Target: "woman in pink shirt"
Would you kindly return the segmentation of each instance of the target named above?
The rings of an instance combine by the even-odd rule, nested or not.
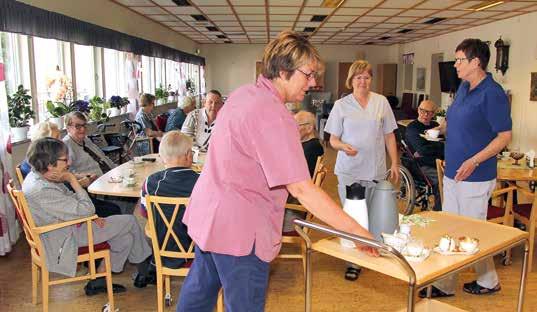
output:
[[[315,73],[321,66],[320,57],[315,49],[303,36],[291,31],[284,31],[264,49],[263,71],[255,84],[245,85],[232,92],[218,116],[219,120],[210,139],[210,146],[203,171],[194,189],[183,220],[188,227],[188,233],[196,244],[196,257],[182,288],[177,307],[177,312],[213,311],[219,289],[223,286],[226,311],[263,311],[268,280],[269,264],[277,255],[281,246],[281,236],[285,202],[289,193],[295,197],[318,218],[337,229],[373,239],[370,234],[350,217],[323,191],[312,183],[302,149],[297,126],[292,116],[284,107],[285,102],[300,102],[309,88],[315,86]],[[365,248],[371,255],[377,252]]]

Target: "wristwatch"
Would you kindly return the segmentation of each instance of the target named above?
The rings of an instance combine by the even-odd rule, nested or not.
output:
[[[481,164],[473,158],[471,158],[471,160],[475,167],[477,167]]]

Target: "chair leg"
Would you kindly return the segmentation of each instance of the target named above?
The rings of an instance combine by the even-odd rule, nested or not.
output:
[[[536,225],[531,223],[528,224],[529,228],[529,248],[528,270],[529,268],[528,272],[532,273],[532,266],[534,254],[535,235],[535,231]]]
[[[42,298],[43,312],[48,312],[49,294],[49,271],[42,268],[41,276]]]
[[[112,280],[111,265],[110,254],[108,253],[104,258],[106,270],[106,275],[107,293],[108,297],[109,311],[114,312],[115,310],[113,292],[113,285]]]
[[[171,276],[167,275],[164,277],[165,289],[165,294],[166,298],[171,298],[171,294],[170,277]]]
[[[219,293],[217,299],[217,304],[216,311],[219,312],[224,312],[223,294],[223,289],[222,287],[219,291]]]
[[[306,247],[304,243],[302,241],[301,246],[302,261],[303,267],[303,271],[305,277],[306,275]]]
[[[38,279],[39,274],[38,271],[38,267],[33,261],[31,265],[32,271],[32,304],[35,305],[37,304],[37,297]]]
[[[163,274],[157,271],[157,311],[159,312],[163,312],[163,300],[164,302],[163,293]]]

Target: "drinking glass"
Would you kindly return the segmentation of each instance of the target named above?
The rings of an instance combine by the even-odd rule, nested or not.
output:
[[[523,158],[524,157],[524,153],[520,152],[520,149],[518,148],[513,148],[510,154],[510,157],[514,159],[516,161],[512,164],[518,166],[519,164],[519,160]]]

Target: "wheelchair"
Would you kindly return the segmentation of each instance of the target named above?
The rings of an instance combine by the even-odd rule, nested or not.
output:
[[[401,164],[399,167],[400,178],[398,184],[393,187],[397,190],[396,199],[399,211],[402,215],[409,215],[413,213],[415,208],[418,207],[422,211],[431,210],[434,205],[430,200],[430,197],[434,194],[432,181],[427,177],[420,167],[418,161],[409,147],[402,138],[398,147],[401,155]],[[386,176],[389,177],[389,169]]]

